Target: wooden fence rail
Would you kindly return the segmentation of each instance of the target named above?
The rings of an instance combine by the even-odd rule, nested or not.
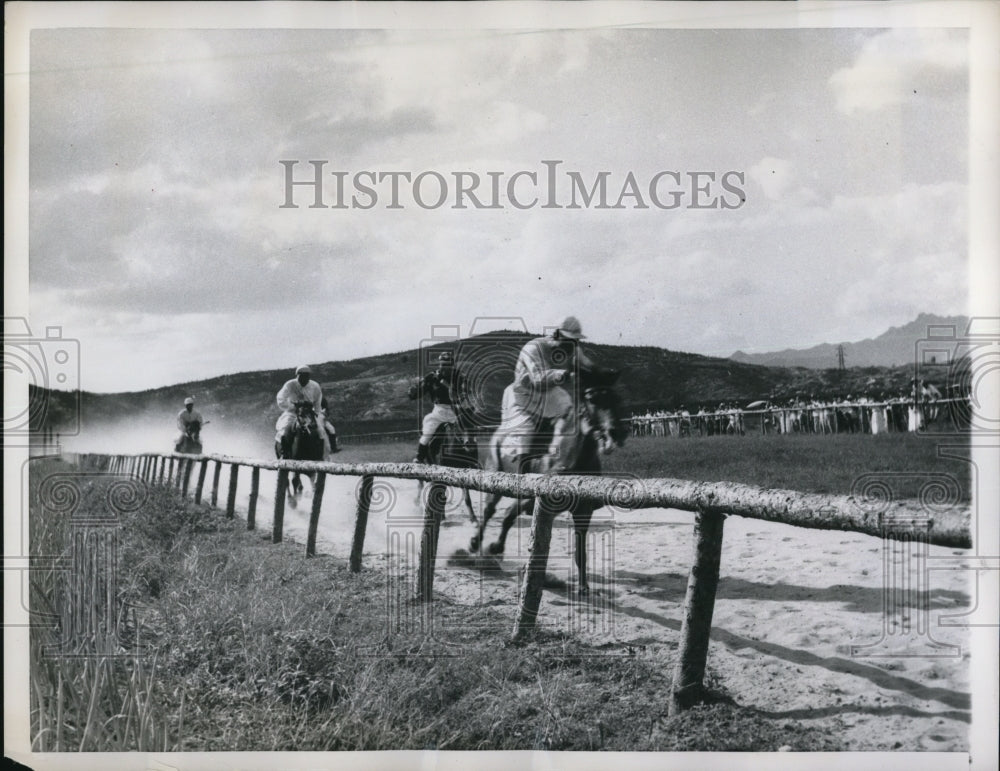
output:
[[[720,564],[724,520],[729,514],[801,527],[857,532],[879,537],[971,549],[971,507],[935,492],[933,501],[886,500],[880,488],[872,498],[809,494],[795,491],[767,489],[735,483],[602,476],[517,474],[406,463],[343,463],[253,459],[221,455],[155,454],[136,455],[77,455],[74,460],[82,466],[139,476],[148,482],[178,486],[182,478],[184,496],[194,463],[200,466],[193,500],[200,503],[209,462],[216,463],[210,503],[216,506],[222,465],[230,466],[226,516],[234,516],[238,467],[253,468],[247,528],[254,529],[260,469],[277,471],[271,541],[282,541],[285,498],[291,472],[317,473],[306,547],[307,556],[314,555],[326,475],[361,477],[349,569],[359,573],[375,477],[420,480],[432,484],[426,498],[423,531],[414,598],[420,601],[432,601],[435,559],[447,485],[515,498],[535,498],[527,567],[520,576],[519,608],[512,635],[517,640],[535,627],[548,558],[552,521],[557,510],[546,503],[559,500],[563,510],[576,500],[623,509],[672,508],[695,513],[694,553],[683,613],[680,644],[669,708],[672,713],[696,703],[703,694],[703,681]]]

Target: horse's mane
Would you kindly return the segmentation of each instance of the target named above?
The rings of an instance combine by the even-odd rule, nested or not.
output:
[[[583,369],[580,373],[580,383],[584,389],[597,388],[604,389],[613,387],[617,381],[620,374],[620,370],[598,367],[591,369]]]

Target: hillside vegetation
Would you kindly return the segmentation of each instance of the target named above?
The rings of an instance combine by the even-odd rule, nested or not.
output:
[[[866,392],[895,394],[905,390],[914,373],[912,367],[868,367],[843,370],[769,367],[651,347],[586,344],[585,351],[601,365],[621,369],[620,388],[626,414],[728,402],[744,403],[763,398],[786,398],[797,394],[829,398]],[[332,416],[342,434],[415,429],[427,407],[408,400],[407,388],[432,366],[438,352],[446,347],[457,349],[459,364],[467,374],[481,422],[488,424],[498,421],[502,389],[511,382],[518,351],[532,335],[522,332],[491,332],[458,342],[340,362],[334,361],[313,365],[315,376],[329,397]],[[37,429],[44,424],[56,431],[73,424],[78,399],[83,428],[130,420],[154,421],[171,425],[186,396],[194,395],[199,409],[215,423],[248,430],[270,429],[279,414],[274,395],[293,373],[285,369],[238,373],[138,392],[107,394],[60,392],[34,388],[31,396],[46,406],[32,417]],[[942,364],[920,373],[941,384],[948,374]]]

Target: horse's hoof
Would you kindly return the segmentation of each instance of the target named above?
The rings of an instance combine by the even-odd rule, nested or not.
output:
[[[470,548],[469,546],[471,552],[478,552],[480,544],[480,539],[478,536],[474,536],[470,541]]]
[[[499,555],[504,553],[504,546],[498,542],[494,542],[489,546],[488,550],[491,555]]]
[[[589,586],[585,585],[581,585],[578,589],[579,596],[584,597],[589,595],[590,591]]]
[[[296,499],[289,497],[287,500],[288,506],[294,509],[297,507],[297,503]]]

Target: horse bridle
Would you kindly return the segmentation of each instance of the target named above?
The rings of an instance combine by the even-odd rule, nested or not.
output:
[[[608,429],[603,425],[595,421],[591,420],[590,411],[587,406],[581,406],[579,414],[580,418],[586,421],[593,426],[592,432],[599,443],[608,442],[616,443],[613,436],[609,435]],[[596,393],[603,391],[609,391],[611,389],[594,386],[584,389],[583,393],[585,405],[592,405],[595,410],[599,408],[594,397]]]
[[[318,416],[311,404],[297,407],[295,411],[296,422],[300,428],[309,431],[314,425],[317,431],[319,431],[319,421]]]

